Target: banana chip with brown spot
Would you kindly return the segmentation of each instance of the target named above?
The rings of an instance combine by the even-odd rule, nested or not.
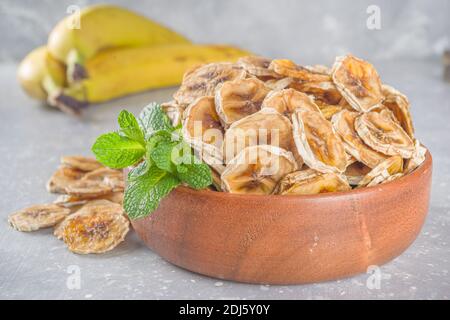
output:
[[[218,158],[221,158],[221,150],[224,130],[219,117],[216,111],[214,99],[211,95],[206,97],[202,97],[193,102],[185,111],[182,130],[184,139],[194,147],[201,149],[206,149],[210,154],[219,155]]]
[[[79,170],[88,172],[103,167],[103,165],[99,163],[96,159],[88,157],[80,156],[64,156],[60,158],[61,164],[62,164],[72,168],[78,169]]]
[[[71,251],[79,254],[102,253],[111,250],[124,240],[129,230],[129,221],[124,215],[123,209],[117,205],[93,205],[82,208],[65,222],[62,231],[62,236],[63,240]]]
[[[401,93],[397,90],[392,87],[387,85],[383,85],[382,88],[385,99],[383,102],[384,106],[390,109],[405,131],[411,138],[414,138],[414,129],[411,115],[409,109],[409,102],[406,96]]]
[[[181,105],[188,105],[192,103],[198,98],[206,96],[213,96],[217,85],[226,81],[245,78],[247,72],[241,67],[232,63],[212,63],[197,68],[193,70],[185,76],[179,89],[174,95],[174,98],[177,103]]]
[[[309,70],[306,68],[296,64],[292,61],[287,59],[276,59],[272,60],[269,66],[269,69],[272,70],[281,76],[293,78],[297,80],[306,81],[320,82],[325,81],[329,81],[330,77],[329,75]]]
[[[230,125],[234,122],[243,118],[260,110],[262,102],[270,90],[263,82],[255,78],[250,78],[246,79],[239,79],[222,83],[216,88],[215,99],[215,105],[217,113],[221,120],[222,124],[226,127]]]
[[[319,108],[314,102],[312,98],[305,94],[301,92],[297,91],[293,89],[285,89],[278,91],[271,91],[264,100],[262,104],[262,108],[272,108],[284,115],[290,118],[291,114],[298,108],[302,108],[313,111],[320,112]]]
[[[374,67],[369,63],[350,55],[349,55],[336,58],[332,73],[333,82],[346,100],[356,111],[365,112],[380,105],[384,98],[382,91],[380,78]]]
[[[349,165],[344,173],[344,175],[349,183],[351,185],[355,186],[359,184],[364,177],[365,176],[371,171],[371,168],[367,166],[361,162],[356,161]]]
[[[374,186],[375,182],[379,183],[384,180],[395,174],[402,173],[403,169],[403,160],[401,156],[396,155],[387,159],[374,168],[367,174],[365,175],[363,179],[359,182],[358,187],[363,187],[369,185],[375,178],[376,180],[372,184]]]
[[[373,149],[381,153],[392,156],[395,155],[399,155],[406,159],[411,158],[415,148],[412,140],[395,119],[395,117],[390,110],[384,108],[379,111],[373,111],[365,113],[357,117],[355,121],[355,128],[358,134],[365,143]]]
[[[286,175],[279,183],[275,192],[276,194],[285,195],[300,195],[315,194],[332,192],[347,191],[352,189],[346,179],[340,175],[335,173],[323,173],[310,169],[298,171]]]
[[[52,175],[46,184],[46,188],[48,192],[54,193],[58,193],[62,194],[66,193],[65,188],[69,185],[75,181],[79,180],[87,173],[81,170],[63,165],[58,168]]]
[[[296,162],[291,152],[285,150],[274,146],[266,145],[260,145],[256,146],[251,146],[244,149],[229,163],[221,176],[222,182],[222,189],[228,192],[234,193],[253,194],[271,194],[281,178],[287,174],[296,170],[297,166]]]
[[[251,75],[255,76],[259,78],[277,78],[280,76],[273,71],[268,69],[270,64],[272,60],[270,59],[258,56],[246,56],[248,57],[243,57],[238,60],[237,63],[239,65]]]
[[[312,82],[297,82],[299,81],[290,83],[290,87],[301,92],[305,93],[314,97],[316,104],[321,105],[338,105],[341,101],[343,97],[332,81]]]
[[[70,214],[70,210],[59,206],[54,204],[45,204],[41,205],[34,205],[30,207],[20,210],[10,215],[8,219],[9,224],[15,229],[19,231],[28,232],[35,231],[43,228],[47,228],[55,225],[61,221],[69,214]]]
[[[294,140],[298,151],[305,163],[311,168],[321,172],[333,172],[340,173],[344,172],[347,166],[347,155],[345,151],[344,144],[334,130],[330,122],[325,119],[320,113],[304,109],[298,109],[292,116],[294,131]]]
[[[333,126],[335,130],[342,138],[346,151],[359,161],[372,168],[376,167],[381,162],[389,157],[374,150],[364,143],[364,142],[360,137],[357,132],[354,125],[356,119],[359,115],[359,113],[346,110],[343,110],[333,116],[331,120]]]
[[[292,125],[289,119],[272,108],[265,108],[236,122],[231,125],[225,134],[223,151],[225,163],[227,163],[246,147],[257,145],[274,145],[283,149],[290,150],[295,150],[292,132]],[[302,161],[296,153],[295,156],[300,165]]]

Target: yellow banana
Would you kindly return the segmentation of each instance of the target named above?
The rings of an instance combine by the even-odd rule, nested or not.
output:
[[[76,112],[81,107],[88,103],[97,103],[145,90],[177,85],[181,82],[184,72],[188,69],[200,64],[221,61],[234,61],[243,56],[250,55],[246,51],[228,46],[184,44],[173,45],[133,48],[109,49],[101,52],[86,62],[85,66],[89,77],[71,85],[58,95],[51,97],[50,102],[62,108],[71,108]]]
[[[185,37],[145,17],[121,7],[111,5],[101,4],[87,7],[83,9],[77,14],[73,14],[60,21],[51,32],[48,39],[48,50],[55,58],[68,65],[68,81],[76,80],[85,76],[83,69],[77,69],[86,60],[94,56],[102,49],[116,47],[131,47],[148,46],[175,43],[191,43]]]
[[[49,88],[63,87],[65,84],[65,69],[64,65],[52,57],[49,53],[46,46],[41,46],[30,52],[21,62],[18,69],[17,76],[21,85],[28,95],[34,98],[45,101],[47,97],[47,90],[54,90]]]

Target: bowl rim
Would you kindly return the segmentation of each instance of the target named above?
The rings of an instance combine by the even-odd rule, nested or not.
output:
[[[376,192],[387,191],[398,188],[399,185],[408,184],[416,177],[422,174],[432,166],[432,158],[431,153],[427,150],[423,163],[421,164],[411,172],[397,179],[381,184],[362,188],[358,188],[347,191],[343,191],[306,195],[271,195],[241,194],[224,192],[220,191],[216,191],[208,189],[196,190],[186,186],[181,185],[172,191],[175,192],[183,193],[195,196],[202,196],[215,198],[223,200],[230,199],[243,200],[241,199],[254,200],[260,200],[264,201],[276,199],[280,200],[282,199],[290,201],[304,199],[302,200],[329,199],[343,198]]]

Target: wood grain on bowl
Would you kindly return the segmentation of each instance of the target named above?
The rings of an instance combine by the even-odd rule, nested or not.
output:
[[[162,201],[158,210],[148,217],[132,221],[135,230],[148,247],[168,261],[183,268],[217,278],[252,283],[277,284],[298,284],[336,279],[364,272],[371,265],[380,265],[399,255],[414,241],[422,226],[428,210],[432,170],[432,158],[428,152],[425,162],[413,172],[401,178],[381,185],[344,192],[313,195],[281,196],[242,195],[208,191],[197,191],[181,186]]]

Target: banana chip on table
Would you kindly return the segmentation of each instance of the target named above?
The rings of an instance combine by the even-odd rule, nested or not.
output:
[[[9,224],[15,229],[19,231],[28,232],[35,231],[43,228],[47,228],[55,225],[64,219],[68,215],[70,214],[70,210],[59,206],[54,204],[44,204],[42,205],[34,205],[16,212],[10,215],[8,219]]]
[[[412,138],[414,138],[414,129],[411,115],[409,109],[409,102],[407,97],[394,88],[390,86],[386,85],[382,85],[382,88],[385,99],[383,102],[383,105],[392,111],[395,117],[399,122],[404,130]]]
[[[360,113],[346,110],[343,110],[332,117],[331,122],[335,130],[341,137],[344,143],[345,150],[355,158],[369,167],[373,168],[389,157],[374,150],[364,143],[356,131],[354,124],[356,119]]]
[[[46,185],[47,192],[63,194],[66,193],[65,188],[69,185],[75,181],[80,180],[87,172],[71,167],[66,166],[62,165],[52,175]]]
[[[381,110],[364,113],[357,117],[355,121],[355,128],[358,134],[365,143],[373,149],[379,152],[390,156],[399,155],[406,159],[411,158],[415,149],[414,144],[412,140],[396,120],[392,112],[388,109],[382,108]]]
[[[294,139],[297,149],[305,164],[311,168],[324,173],[331,172],[340,173],[344,172],[347,166],[347,155],[345,151],[344,144],[334,130],[330,122],[323,117],[320,112],[316,112],[304,109],[299,109],[291,115],[294,129]]]
[[[88,157],[80,156],[63,156],[60,161],[62,165],[65,165],[69,167],[88,172],[103,167],[96,159]]]
[[[206,96],[214,96],[215,90],[217,85],[226,81],[238,79],[242,79],[246,77],[246,71],[241,67],[236,64],[230,63],[212,63],[197,68],[191,71],[185,76],[179,89],[174,95],[174,98],[177,103],[181,105],[188,105],[192,103],[198,98]]]
[[[294,171],[298,168],[296,162],[292,153],[278,147],[267,145],[257,145],[248,147],[244,149],[232,160],[228,164],[221,176],[222,182],[222,189],[228,192],[234,193],[255,194],[271,194],[275,188],[280,179],[287,174]]]
[[[125,237],[129,230],[129,221],[124,215],[122,207],[118,205],[93,205],[82,208],[78,211],[67,220],[62,227],[62,239],[71,251],[79,254],[102,253],[110,250],[114,248],[125,239]]]
[[[215,96],[215,107],[223,125],[227,127],[234,122],[254,113],[261,109],[261,105],[265,97],[269,93],[270,89],[265,86],[264,82],[255,78],[250,78],[246,79],[240,79],[224,82],[217,86]]]
[[[260,144],[265,145],[274,145],[287,150],[293,150],[294,143],[292,133],[292,125],[289,119],[272,108],[264,108],[257,112],[240,120],[233,123],[226,132],[223,144],[224,160],[227,163],[246,147]],[[296,159],[302,164],[302,159],[295,155]]]
[[[279,78],[280,76],[272,70],[269,70],[269,66],[272,60],[270,59],[258,56],[246,56],[248,57],[243,57],[238,60],[237,63],[239,65],[249,74],[259,78]]]
[[[272,60],[268,68],[281,76],[288,77],[292,78],[296,80],[316,82],[329,81],[330,77],[329,75],[310,70],[304,67],[300,66],[296,64],[292,61],[287,59],[276,59]]]
[[[123,191],[125,187],[125,184],[123,172],[120,170],[112,169],[105,167],[86,173],[81,179],[81,181],[95,181],[100,184],[105,184],[111,188],[112,192]]]
[[[347,179],[348,183],[353,186],[357,186],[360,182],[371,170],[371,168],[360,162],[356,161],[347,166],[346,171],[345,169],[344,175]]]
[[[184,139],[194,147],[200,149],[204,149],[214,158],[222,159],[222,154],[221,150],[224,130],[215,108],[214,97],[210,96],[206,96],[197,99],[185,110],[182,130]]]
[[[262,108],[272,108],[279,112],[279,113],[289,117],[296,109],[301,108],[307,109],[313,111],[320,112],[319,107],[315,103],[313,99],[307,95],[301,92],[297,91],[293,89],[284,89],[277,91],[272,91],[267,95],[262,104]]]
[[[345,191],[352,190],[346,179],[340,175],[335,173],[323,173],[310,169],[305,169],[307,170],[296,171],[285,176],[279,183],[274,193],[282,195],[318,194],[321,193]]]
[[[381,82],[378,74],[374,67],[369,63],[350,55],[338,57],[333,65],[332,76],[333,81],[337,88],[348,102],[356,111],[365,112],[380,105],[384,98],[382,91]]]
[[[401,156],[396,155],[387,159],[374,168],[367,174],[361,180],[358,184],[358,187],[368,186],[369,184],[373,185],[381,183],[390,177],[397,174],[402,173],[403,169],[403,160]]]
[[[112,193],[113,189],[112,187],[104,183],[93,180],[80,180],[68,185],[65,189],[66,193],[71,196],[86,199],[95,198],[106,195]]]

